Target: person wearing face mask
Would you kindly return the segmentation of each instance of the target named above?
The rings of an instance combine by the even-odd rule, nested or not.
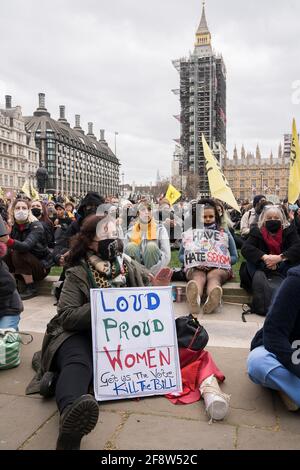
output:
[[[60,415],[59,434],[56,449],[61,450],[72,450],[79,449],[82,437],[87,434],[96,426],[99,412],[97,400],[89,393],[90,386],[93,382],[93,368],[92,345],[90,289],[95,288],[134,287],[149,285],[149,273],[142,267],[123,254],[123,242],[117,238],[117,228],[110,216],[102,216],[92,215],[85,219],[78,234],[71,241],[66,277],[60,297],[56,316],[48,323],[40,357],[39,365],[35,362],[37,373],[27,388],[26,394],[39,393],[45,397],[55,396]]]
[[[242,217],[240,225],[242,239],[246,240],[249,236],[251,228],[256,225],[257,225],[260,213],[261,213],[261,202],[266,201],[266,197],[263,195],[258,195],[254,197],[253,202],[253,208],[246,212],[245,213]]]
[[[151,204],[146,201],[139,203],[137,215],[138,217],[136,223],[130,227],[125,236],[125,250],[126,254],[150,270],[154,276],[158,275],[160,272],[167,275],[170,274],[166,271],[171,259],[171,253],[169,236],[165,227],[160,223],[155,221],[153,216]]]
[[[0,215],[0,329],[15,328],[13,329],[18,330],[18,326],[20,319],[20,315],[23,310],[23,305],[16,287],[16,283],[6,264],[3,260],[7,252],[7,242],[9,238],[7,226]]]
[[[30,202],[18,199],[12,203],[10,218],[12,223],[12,229],[7,243],[8,251],[5,260],[11,272],[23,280],[25,284],[25,290],[20,293],[22,300],[30,299],[38,294],[35,283],[45,278],[48,274],[53,263],[51,252],[48,247],[43,226],[32,214],[30,208]]]
[[[222,287],[232,276],[232,271],[208,266],[200,266],[198,267],[186,269],[186,276],[189,281],[186,288],[186,295],[191,314],[196,315],[200,313],[201,298],[206,287],[207,299],[203,308],[203,314],[211,314],[218,308],[221,303],[223,292]],[[231,265],[234,265],[238,259],[238,254],[234,240],[228,228],[223,228],[220,214],[217,205],[213,199],[203,199],[192,205],[191,224],[191,228],[187,231],[185,235],[190,231],[198,228],[202,228],[219,233],[225,233],[227,236],[227,244],[226,249],[230,258]],[[183,265],[185,261],[185,250],[182,242],[179,253],[179,258]],[[203,213],[203,223],[202,227],[197,227],[197,211],[200,216],[201,210]]]
[[[51,249],[55,248],[54,247],[54,227],[53,223],[48,216],[46,207],[44,203],[40,201],[32,201],[31,207],[31,211],[32,213],[43,226],[47,242],[48,247]]]
[[[250,285],[246,278],[240,280],[245,283],[242,285],[255,295],[257,290],[262,283],[266,284],[267,288],[268,279],[275,278],[278,280],[278,286],[273,291],[272,295],[274,295],[281,282],[286,277],[288,269],[300,263],[300,239],[297,233],[295,226],[289,224],[281,208],[276,206],[266,206],[259,218],[258,226],[251,229],[249,237],[243,246],[241,252],[247,262],[246,266],[248,276],[251,281]],[[271,302],[271,298],[265,308],[265,315]]]
[[[47,204],[47,214],[51,222],[52,222],[53,224],[57,217],[56,214],[55,205],[54,201],[48,201]]]

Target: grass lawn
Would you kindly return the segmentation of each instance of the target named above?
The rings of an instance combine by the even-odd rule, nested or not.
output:
[[[243,256],[241,254],[239,249],[238,251],[239,257],[238,261],[233,267],[234,277],[235,278],[230,281],[239,283],[240,281],[239,275],[239,271],[241,264],[244,260]],[[181,267],[181,263],[179,262],[178,255],[178,250],[172,250],[171,255],[171,261],[169,265],[172,268],[179,268]]]
[[[49,275],[54,276],[60,276],[60,275],[62,271],[62,267],[57,266],[53,266],[50,271]]]
[[[244,259],[241,254],[239,249],[239,258],[237,263],[233,266],[234,278],[231,282],[240,282],[239,273],[240,266]],[[171,253],[171,260],[169,266],[172,268],[180,268],[181,264],[179,260],[178,255],[179,250],[172,250]],[[49,275],[54,276],[60,276],[61,272],[62,272],[62,268],[58,266],[54,266],[51,270]]]

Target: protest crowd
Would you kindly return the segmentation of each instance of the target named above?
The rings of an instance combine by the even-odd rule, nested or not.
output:
[[[223,285],[239,276],[241,285],[252,295],[252,303],[243,307],[243,318],[252,313],[267,316],[264,328],[258,332],[252,343],[248,363],[249,378],[254,382],[278,391],[291,410],[300,408],[300,366],[292,363],[292,341],[299,339],[300,327],[298,295],[300,279],[300,199],[292,206],[285,200],[275,205],[264,195],[255,196],[253,201],[239,201],[239,210],[215,198],[202,198],[190,201],[170,195],[169,191],[155,202],[141,195],[127,198],[107,197],[91,192],[78,201],[57,195],[32,199],[21,192],[14,200],[0,200],[0,331],[17,331],[21,315],[27,300],[39,295],[39,284],[50,272],[53,266],[61,267],[59,281],[55,285],[57,315],[48,323],[41,351],[35,353],[31,363],[36,373],[26,390],[27,394],[39,393],[46,398],[55,396],[60,416],[57,444],[57,449],[79,449],[82,437],[90,432],[97,424],[99,407],[92,388],[93,370],[91,306],[90,289],[134,288],[171,286],[175,283],[185,283],[185,293],[181,292],[181,299],[175,286],[172,290],[173,302],[186,299],[188,307],[187,316],[176,322],[183,393],[165,394],[172,403],[190,403],[204,397],[207,413],[212,420],[223,420],[228,410],[230,397],[222,392],[219,386],[225,378],[205,348],[208,338],[202,338],[198,345],[192,347],[189,327],[198,332],[198,318],[200,311],[205,315],[217,314],[222,305]],[[171,254],[177,257],[182,267],[171,268]],[[238,275],[232,267],[241,261]],[[192,377],[196,369],[190,366],[196,363],[198,367],[197,377]]]

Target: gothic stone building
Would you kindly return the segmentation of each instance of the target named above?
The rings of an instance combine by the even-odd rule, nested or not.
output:
[[[250,199],[251,201],[255,195],[262,194],[266,195],[266,197],[275,195],[282,200],[287,197],[290,161],[289,157],[284,156],[281,143],[280,145],[276,159],[271,152],[270,158],[262,158],[259,146],[257,146],[256,155],[246,152],[243,145],[240,156],[235,146],[233,159],[224,158],[223,162],[223,171],[236,198],[240,200]]]

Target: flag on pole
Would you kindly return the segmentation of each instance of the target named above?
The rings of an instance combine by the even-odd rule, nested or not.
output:
[[[31,194],[30,189],[29,182],[26,180],[24,184],[21,189],[22,192],[30,199],[31,199]]]
[[[202,143],[206,160],[206,168],[208,176],[209,184],[212,197],[220,200],[226,203],[233,208],[240,212],[240,209],[226,178],[223,173],[217,160],[214,156],[209,146],[208,145],[204,135],[202,133]]]
[[[30,189],[31,199],[34,200],[39,200],[39,194],[35,188],[34,187],[32,183],[30,183]]]
[[[181,193],[173,186],[170,184],[167,191],[165,198],[169,201],[170,205],[172,205],[181,197]]]
[[[300,148],[295,119],[293,120],[292,139],[290,165],[289,189],[288,194],[288,200],[290,204],[295,204],[299,197],[300,191]]]

